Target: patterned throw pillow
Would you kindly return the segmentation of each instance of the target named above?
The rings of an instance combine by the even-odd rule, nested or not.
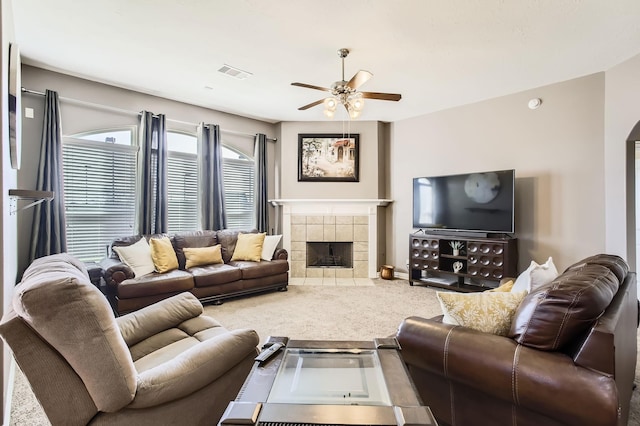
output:
[[[510,292],[455,293],[447,292],[435,292],[444,314],[443,323],[465,326],[480,331],[505,336],[509,333],[512,319],[520,303],[527,293],[523,291],[514,293]]]

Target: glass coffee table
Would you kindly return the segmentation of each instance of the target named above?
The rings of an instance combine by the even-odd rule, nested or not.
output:
[[[423,406],[398,352],[399,347],[395,339],[376,339],[372,342],[289,340],[283,337],[269,338],[264,347],[280,342],[284,346],[267,360],[255,364],[236,399],[229,404],[219,424],[224,426],[237,425],[338,425],[437,425],[428,407]]]

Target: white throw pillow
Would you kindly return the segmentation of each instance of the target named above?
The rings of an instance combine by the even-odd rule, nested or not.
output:
[[[524,291],[531,292],[531,290],[536,289],[543,285],[547,284],[554,280],[559,275],[551,257],[550,256],[545,264],[539,264],[535,261],[531,261],[530,266],[518,276],[511,292],[515,292]]]
[[[267,235],[264,240],[262,250],[261,258],[268,261],[272,260],[275,251],[283,235]]]
[[[559,275],[556,267],[553,262],[552,257],[548,257],[548,261],[541,265],[537,265],[530,273],[530,277],[531,276],[529,292],[538,288],[551,282]]]
[[[137,242],[128,246],[113,247],[113,249],[118,255],[121,261],[131,268],[133,271],[135,276],[137,277],[151,273],[155,271],[155,266],[151,254],[151,249],[146,239],[143,237]]]

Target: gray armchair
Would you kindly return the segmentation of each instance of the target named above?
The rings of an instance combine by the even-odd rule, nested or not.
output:
[[[59,254],[35,260],[25,273],[21,282],[17,287],[10,307],[0,323],[0,334],[12,350],[13,355],[52,424],[77,425],[127,424],[144,425],[171,424],[189,425],[216,424],[230,400],[234,399],[252,366],[259,341],[257,334],[251,330],[228,331],[212,318],[203,315],[202,305],[191,293],[183,293],[116,319],[105,296],[90,282],[84,264],[68,254]]]

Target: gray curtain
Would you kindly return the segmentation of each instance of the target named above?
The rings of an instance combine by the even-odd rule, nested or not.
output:
[[[220,130],[218,125],[207,124],[201,123],[198,128],[198,185],[200,193],[199,199],[200,211],[200,227],[204,230],[221,230],[227,227],[225,208],[223,176],[222,161],[222,148],[220,136]]]
[[[49,202],[44,202],[36,205],[33,220],[30,250],[30,261],[48,255],[66,252],[66,226],[64,204],[64,193],[62,151],[62,134],[58,92],[46,90],[45,97],[45,104],[40,156],[36,190],[49,191],[54,191],[54,199]]]
[[[139,117],[138,190],[140,194],[136,222],[137,232],[141,234],[151,234],[167,232],[168,223],[167,216],[168,205],[167,194],[167,147],[166,120],[163,114],[156,115],[147,111],[142,111]]]
[[[255,201],[256,211],[256,228],[261,232],[268,232],[269,223],[268,208],[267,165],[267,154],[266,143],[267,145],[266,135],[262,134],[257,134],[255,138],[254,151],[254,157],[256,170],[255,177],[256,180],[255,185],[256,203]]]

